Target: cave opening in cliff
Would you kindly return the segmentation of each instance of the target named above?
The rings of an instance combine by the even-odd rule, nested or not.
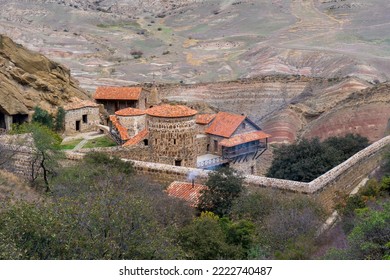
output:
[[[5,114],[4,113],[0,111],[0,129],[6,129],[5,116]]]
[[[26,114],[15,114],[17,115],[12,115],[12,123],[15,124],[19,124],[19,125],[24,123],[28,121],[28,115]]]

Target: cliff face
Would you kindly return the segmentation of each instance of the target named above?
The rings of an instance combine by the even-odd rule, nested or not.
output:
[[[84,90],[80,89],[76,81],[71,78],[69,70],[63,66],[46,58],[42,55],[28,50],[22,46],[13,42],[10,38],[0,35],[0,104],[9,114],[26,113],[37,105],[49,111],[54,112],[58,106],[63,106],[73,97],[77,97],[81,99],[88,99],[88,95]]]
[[[376,86],[352,93],[345,99],[313,121],[302,130],[302,137],[308,138],[317,137],[324,139],[333,136],[343,135],[347,133],[357,133],[368,138],[369,140],[374,141],[379,139],[390,133],[390,83],[384,83]]]
[[[246,114],[264,130],[272,135],[271,142],[292,142],[298,139],[318,137],[324,139],[333,136],[342,136],[348,133],[358,133],[372,141],[378,140],[387,134],[390,127],[389,121],[390,117],[390,83],[384,83],[375,86],[363,80],[354,77],[330,79],[289,76],[268,76],[268,77],[230,82],[189,85],[161,86],[160,91],[163,99],[170,101],[179,101],[188,103],[202,109],[198,104],[208,104],[212,109],[232,112],[238,114]]]

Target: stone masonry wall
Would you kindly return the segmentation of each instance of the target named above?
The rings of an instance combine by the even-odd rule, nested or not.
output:
[[[128,133],[130,137],[132,137],[136,135],[145,128],[146,121],[146,117],[145,115],[142,115],[138,116],[117,116],[118,119],[121,124],[122,125],[128,129]]]
[[[112,156],[116,156],[123,159],[129,159],[147,162],[152,160],[151,159],[151,152],[150,147],[146,146],[138,146],[126,147],[117,146],[113,147],[95,148],[81,149],[77,151],[81,154],[85,154],[91,152],[102,152],[108,154]]]
[[[272,191],[280,191],[284,193],[300,193],[312,198],[317,201],[329,211],[334,209],[337,199],[341,196],[347,195],[366,177],[380,164],[384,154],[388,151],[390,144],[390,135],[376,142],[316,179],[309,183],[298,182],[264,177],[252,175],[246,175],[244,183],[250,189],[263,188]],[[148,147],[129,149],[125,149],[118,147],[108,148],[92,149],[88,151],[104,151],[122,157],[127,157],[125,160],[133,162],[136,170],[141,174],[152,176],[155,180],[164,183],[169,183],[176,180],[185,181],[189,181],[188,177],[191,173],[196,174],[196,183],[204,183],[207,178],[208,171],[193,168],[168,165],[159,163],[152,163],[143,161],[131,160],[129,158],[139,157],[143,160],[147,158],[150,151]],[[4,164],[0,167],[23,176],[28,176],[32,158],[28,147],[17,147],[16,157],[7,164]],[[83,153],[67,152],[68,159],[75,160],[80,160],[84,155]]]
[[[76,133],[76,121],[80,122],[79,132],[86,132],[96,130],[100,122],[99,111],[99,107],[85,107],[85,108],[70,110],[66,111],[65,120],[65,132],[68,134]],[[83,121],[83,115],[87,115],[87,121],[85,124]]]
[[[147,118],[149,134],[149,144],[152,150],[153,162],[158,162],[168,164],[175,165],[175,161],[181,161],[181,166],[187,166],[196,167],[196,135],[195,116],[176,118],[169,118],[149,116]]]
[[[1,155],[0,155],[4,161],[1,162],[0,168],[21,176],[22,178],[30,179],[32,175],[32,170],[33,162],[35,158],[35,154],[34,154],[32,149],[28,147],[16,145],[11,145],[0,143],[0,147]],[[40,168],[36,167],[37,168],[36,172],[39,172]]]
[[[207,150],[207,145],[209,144],[209,140],[207,135],[203,134],[198,134],[196,137],[196,151],[197,151],[196,155],[198,156],[203,155],[209,153]]]

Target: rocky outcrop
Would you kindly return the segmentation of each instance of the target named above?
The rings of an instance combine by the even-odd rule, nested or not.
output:
[[[88,95],[84,90],[80,89],[76,81],[72,78],[68,69],[61,65],[48,59],[42,55],[28,50],[21,45],[15,43],[8,37],[0,35],[0,104],[8,114],[25,114],[37,105],[49,111],[54,112],[58,106],[64,106],[73,96],[82,99],[89,99]]]

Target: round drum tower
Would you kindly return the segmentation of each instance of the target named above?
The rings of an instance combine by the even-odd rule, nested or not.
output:
[[[186,106],[180,105],[167,105],[167,104],[150,108],[146,110],[147,118],[147,125],[149,132],[149,145],[151,148],[153,161],[156,162],[179,166],[196,167],[196,145],[195,141],[196,133],[196,126],[195,119],[196,111]]]

